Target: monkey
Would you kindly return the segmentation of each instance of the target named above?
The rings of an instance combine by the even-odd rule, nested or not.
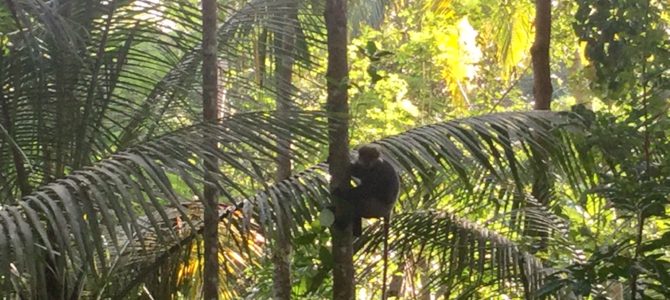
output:
[[[358,157],[356,161],[350,165],[351,175],[360,181],[357,186],[347,191],[338,187],[333,194],[351,203],[354,209],[353,222],[353,232],[356,237],[360,236],[362,231],[362,218],[388,218],[398,196],[400,184],[398,175],[394,167],[387,161],[382,158],[379,150],[376,146],[370,145],[366,145],[358,149]]]
[[[387,299],[388,240],[390,224],[390,214],[399,194],[400,182],[398,175],[394,167],[387,161],[382,158],[379,150],[376,146],[370,145],[366,145],[358,149],[358,157],[355,163],[350,166],[351,175],[361,181],[357,186],[347,191],[339,188],[334,191],[334,195],[342,198],[349,202],[353,207],[353,235],[359,237],[362,232],[362,218],[383,218],[384,224],[383,274],[382,297],[383,300]],[[346,226],[346,222],[340,223]]]

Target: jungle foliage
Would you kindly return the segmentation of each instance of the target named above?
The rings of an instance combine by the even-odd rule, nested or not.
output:
[[[5,1],[0,6],[0,298],[36,299],[111,298],[191,299],[202,296],[204,189],[215,189],[219,194],[219,296],[225,299],[264,299],[273,297],[273,253],[284,246],[279,240],[288,232],[291,296],[297,299],[323,299],[333,294],[331,232],[320,224],[319,211],[331,203],[327,160],[329,135],[326,102],[327,40],[323,0],[219,0],[217,39],[219,90],[218,122],[204,122],[202,115],[202,20],[199,0]],[[552,1],[551,71],[553,112],[534,112],[530,51],[533,35],[534,2],[477,0],[353,1],[349,1],[348,83],[349,103],[350,145],[374,142],[401,174],[402,188],[390,234],[390,295],[408,299],[521,298],[596,299],[666,299],[670,297],[670,164],[670,120],[670,4],[660,0],[602,0]],[[372,220],[353,244],[358,299],[380,299],[382,224]],[[277,176],[278,157],[289,158],[289,178]]]

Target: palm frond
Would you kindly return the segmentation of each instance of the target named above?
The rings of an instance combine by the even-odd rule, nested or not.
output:
[[[45,3],[41,1],[9,1],[16,4],[13,12],[17,19],[11,31],[1,32],[0,59],[0,107],[4,126],[24,157],[13,152],[7,143],[0,144],[0,167],[5,178],[0,192],[14,196],[29,193],[32,188],[60,178],[68,172],[143,140],[192,124],[200,120],[200,32],[199,6],[191,1],[172,1],[168,2],[116,0],[96,3],[80,1]],[[253,0],[239,7],[224,6],[225,17],[219,30],[222,82],[225,97],[223,104],[229,113],[248,108],[271,110],[270,100],[278,93],[290,93],[300,99],[313,99],[311,85],[279,90],[274,86],[259,86],[254,81],[253,41],[256,37],[256,28],[270,28],[275,31],[297,34],[301,50],[289,53],[300,63],[296,69],[305,70],[312,67],[311,51],[321,48],[321,22],[317,21],[308,4],[295,0],[269,1]],[[275,13],[294,8],[299,9],[299,21],[273,18]],[[267,43],[266,47],[275,52],[273,43]]]
[[[433,290],[432,294],[450,299],[476,297],[479,289],[493,286],[493,292],[521,297],[525,293],[529,296],[541,287],[543,278],[549,274],[548,270],[543,266],[542,261],[531,254],[522,250],[516,243],[480,226],[448,213],[432,211],[420,211],[398,214],[394,219],[389,240],[389,260],[411,272],[404,272],[402,268],[395,271],[405,278],[424,277],[424,281],[419,292],[423,293]],[[365,236],[356,243],[361,246],[358,262],[374,262],[367,266],[358,274],[359,282],[370,282],[373,286],[378,285],[382,266],[379,253],[382,253],[383,236],[381,226],[372,226]],[[524,291],[524,283],[529,290]]]
[[[199,229],[182,203],[190,201],[193,195],[200,199],[203,184],[213,185],[220,189],[223,202],[233,206],[240,198],[248,198],[248,185],[254,183],[265,186],[269,180],[268,166],[278,151],[274,143],[274,137],[292,134],[296,148],[294,158],[298,161],[308,162],[310,158],[299,154],[319,152],[315,145],[325,140],[325,123],[318,113],[294,112],[291,119],[277,117],[270,113],[239,114],[223,120],[220,124],[202,124],[189,127],[122,151],[36,190],[13,205],[5,206],[0,211],[0,225],[3,229],[0,239],[0,255],[3,259],[0,284],[27,298],[46,296],[32,293],[48,290],[46,284],[58,284],[66,296],[78,296],[80,287],[87,291],[95,291],[105,283],[106,274],[125,264],[133,265],[149,249],[166,249]],[[221,163],[221,172],[214,174],[215,182],[204,182],[203,161],[215,156]],[[175,213],[189,230],[179,232],[172,227]],[[210,150],[202,140],[216,140],[221,147]],[[170,217],[166,209],[169,205],[175,209]],[[175,184],[186,186],[186,190],[178,191]]]
[[[385,155],[402,173],[404,193],[399,201],[400,220],[394,223],[394,251],[414,251],[425,246],[414,240],[433,239],[431,260],[450,253],[450,242],[459,240],[455,233],[469,235],[463,241],[469,250],[482,248],[483,254],[479,256],[478,251],[460,252],[469,264],[448,263],[438,264],[443,268],[459,268],[464,274],[445,272],[429,286],[443,285],[452,276],[465,276],[476,270],[463,271],[470,264],[485,266],[486,276],[480,281],[471,281],[473,287],[453,286],[457,280],[450,283],[455,292],[477,291],[475,284],[490,285],[506,288],[509,282],[516,282],[516,291],[522,291],[521,276],[526,276],[522,281],[528,284],[528,293],[537,290],[544,275],[537,259],[529,255],[533,245],[523,239],[524,228],[520,225],[527,218],[543,222],[529,223],[542,225],[542,229],[559,234],[565,229],[560,219],[539,205],[524,207],[534,199],[523,196],[523,190],[530,182],[524,173],[535,161],[527,157],[533,154],[528,147],[534,147],[558,166],[556,170],[573,170],[561,167],[570,156],[562,153],[572,131],[579,131],[579,121],[560,113],[527,112],[499,114],[451,121],[419,128],[375,142],[382,146]],[[329,201],[326,165],[319,164],[265,189],[244,202],[245,215],[261,226],[266,243],[272,243],[276,209],[284,209],[292,219],[291,231],[294,237],[309,235],[315,229],[313,224],[318,213]],[[462,216],[479,215],[484,211],[497,213],[485,215],[492,219],[487,225],[508,235],[503,236],[453,217],[456,212]],[[377,227],[371,225],[357,244],[371,247],[379,244]],[[363,261],[379,251],[363,248],[359,252]],[[322,266],[320,273],[329,271],[327,266]],[[418,232],[427,234],[423,237],[412,235]],[[250,269],[257,262],[248,261]],[[235,244],[246,244],[243,238]],[[421,213],[431,209],[434,213]],[[522,264],[526,273],[520,272]],[[232,289],[223,284],[222,289]],[[186,260],[178,264],[189,264]],[[408,248],[398,248],[406,244]]]
[[[241,276],[247,268],[258,265],[264,257],[266,250],[262,251],[255,247],[261,246],[266,249],[274,236],[272,231],[276,230],[276,209],[282,209],[292,219],[290,231],[295,234],[309,231],[309,227],[324,204],[329,199],[327,165],[322,163],[295,174],[287,179],[266,187],[261,192],[240,201],[235,205],[222,208],[220,214],[222,222],[220,232],[227,232],[221,235],[220,240],[224,253],[236,253],[237,259],[229,259],[221,258],[221,264],[229,267],[222,276],[223,280],[220,284],[221,294],[230,295],[229,299],[239,298],[245,287],[253,287],[255,282],[243,282]],[[202,222],[197,222],[194,229],[180,235],[181,241],[168,249],[161,247],[146,248],[140,258],[137,253],[127,253],[135,262],[119,266],[115,275],[116,280],[115,297],[123,297],[142,286],[153,286],[152,281],[165,269],[184,268],[202,259],[202,253],[192,246],[199,243],[203,227]],[[161,284],[155,296],[167,291],[173,292],[186,290],[197,291],[202,282],[194,281],[171,286],[169,290]],[[200,203],[183,203],[182,206],[202,208]],[[192,219],[201,216],[200,211],[189,210]],[[149,239],[154,239],[153,234],[148,233]],[[258,239],[264,240],[259,246]],[[170,215],[175,215],[174,208],[169,208],[174,212]],[[165,274],[169,277],[176,274]]]

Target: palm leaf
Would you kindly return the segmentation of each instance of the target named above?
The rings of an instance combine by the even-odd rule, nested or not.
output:
[[[556,216],[536,203],[529,209],[523,203],[532,203],[532,199],[525,196],[520,197],[516,189],[531,184],[523,171],[536,161],[527,159],[532,152],[522,145],[533,145],[544,155],[561,165],[567,155],[561,153],[566,145],[557,141],[569,141],[569,130],[579,130],[579,122],[563,114],[537,112],[499,114],[451,121],[419,128],[378,141],[387,157],[402,172],[404,193],[400,200],[401,214],[392,232],[412,232],[392,237],[392,251],[401,257],[430,245],[430,251],[420,254],[431,260],[450,255],[452,241],[459,241],[471,252],[459,254],[465,256],[463,264],[444,262],[431,272],[442,272],[429,287],[448,286],[455,291],[473,292],[483,285],[492,285],[503,288],[507,282],[524,282],[528,284],[528,294],[538,289],[545,275],[538,260],[529,254],[531,244],[522,239],[523,229],[519,227],[524,217],[540,220],[539,224],[559,235],[564,231],[564,226]],[[290,215],[292,222],[291,231],[294,237],[303,236],[314,230],[312,226],[318,212],[329,202],[328,183],[325,165],[320,164],[267,188],[244,202],[245,215],[261,225],[263,237],[271,239],[275,221],[275,208],[283,209]],[[360,261],[377,261],[370,257],[378,253],[379,231],[376,226],[371,226],[358,241]],[[496,220],[515,220],[516,227],[509,221],[487,223],[494,229],[506,233],[508,238],[462,219],[454,218],[454,214],[476,216],[494,206],[498,212],[488,216]],[[148,268],[156,271],[171,265],[187,264],[199,254],[178,260],[169,259],[169,253],[163,252],[162,264],[152,264]],[[470,289],[464,285],[454,286],[457,278],[473,275],[480,267],[487,273],[479,281],[469,276]],[[238,275],[227,274],[227,284],[222,284],[222,290],[242,289]],[[361,274],[362,279],[378,278],[375,264]],[[249,258],[248,269],[264,260],[262,256],[244,256]],[[245,245],[244,237],[237,235],[241,239],[235,244]],[[469,236],[460,241],[456,233]],[[504,202],[522,202],[515,207]],[[324,274],[329,271],[326,266],[319,271]],[[134,281],[134,287],[141,286],[141,282]],[[513,172],[517,173],[517,177],[507,177]],[[475,179],[480,181],[487,184],[474,184]],[[522,264],[526,273],[520,272]],[[241,221],[235,228],[242,228]],[[418,206],[423,210],[415,211]],[[428,209],[433,212],[421,212]]]
[[[29,298],[40,296],[30,291],[46,291],[45,272],[52,270],[59,273],[49,275],[51,280],[63,278],[61,282],[65,295],[77,295],[79,283],[88,291],[95,291],[104,284],[104,275],[125,264],[133,265],[139,261],[145,251],[153,249],[166,249],[180,241],[183,234],[175,230],[172,225],[176,214],[192,232],[199,228],[182,204],[194,195],[200,195],[203,184],[211,184],[221,190],[224,203],[234,205],[239,198],[246,198],[248,187],[244,185],[254,181],[264,186],[269,174],[265,165],[269,164],[278,150],[274,145],[274,137],[283,136],[290,132],[297,148],[315,150],[314,142],[323,142],[325,138],[322,118],[318,114],[294,112],[291,121],[267,113],[240,114],[223,120],[220,124],[203,124],[189,127],[122,151],[89,167],[74,172],[62,179],[42,187],[11,206],[5,206],[0,217],[0,224],[4,229],[0,246],[0,257],[11,263],[0,270],[2,285],[8,287],[10,283],[23,282],[26,286],[14,286],[13,291]],[[216,182],[204,182],[203,158],[215,157],[222,163],[221,172],[214,175]],[[200,142],[206,139],[215,140],[221,145],[219,149],[210,149]],[[189,191],[182,193],[177,192],[174,185],[179,183],[187,185]],[[254,153],[250,149],[265,149]],[[168,205],[177,210],[167,211]],[[170,172],[178,177],[167,177]],[[294,156],[300,161],[304,157]]]
[[[3,125],[17,145],[0,144],[0,159],[3,176],[2,194],[18,195],[21,184],[24,196],[33,187],[41,185],[136,142],[192,124],[200,119],[200,36],[199,6],[189,0],[168,2],[115,0],[97,3],[82,1],[56,2],[52,8],[39,1],[15,1],[16,22],[13,31],[0,33],[8,42],[0,46],[0,77]],[[294,56],[298,62],[311,62],[307,48],[320,49],[321,26],[309,9],[299,1],[269,1],[253,0],[239,7],[224,6],[226,18],[219,29],[219,39],[223,85],[226,92],[225,111],[231,112],[250,107],[265,110],[272,109],[268,102],[256,106],[265,97],[269,100],[278,93],[289,93],[311,103],[310,90],[278,90],[270,86],[257,86],[249,69],[254,62],[252,41],[257,37],[254,28],[266,27],[279,32],[300,32],[299,37],[303,50],[287,54]],[[278,11],[289,10],[292,4],[301,8],[300,22],[282,20],[271,17]],[[306,76],[311,64],[303,63],[296,74]],[[11,152],[16,145],[20,151]]]
[[[488,286],[496,287],[499,293],[523,293],[523,282],[530,287],[528,293],[534,293],[542,284],[542,280],[548,273],[541,260],[522,250],[516,243],[482,227],[448,213],[431,211],[422,211],[400,214],[395,218],[391,232],[404,234],[391,234],[389,242],[390,260],[408,266],[413,264],[418,270],[411,272],[396,271],[408,280],[413,277],[430,279],[424,282],[423,292],[433,291],[438,296],[465,298],[473,297],[478,289]],[[373,226],[363,238],[356,243],[365,246],[359,250],[359,262],[373,261],[358,274],[359,282],[368,282],[378,286],[382,266],[378,253],[382,252],[383,235],[380,226]],[[421,261],[428,261],[430,266],[420,266]]]

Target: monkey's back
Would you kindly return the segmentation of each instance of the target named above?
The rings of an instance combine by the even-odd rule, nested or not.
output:
[[[367,169],[354,167],[352,170],[352,175],[361,180],[361,185],[364,186],[370,187],[369,195],[386,203],[391,203],[395,202],[398,196],[400,184],[398,175],[394,167],[390,163],[385,160],[381,160],[380,162],[375,164],[372,168]]]

